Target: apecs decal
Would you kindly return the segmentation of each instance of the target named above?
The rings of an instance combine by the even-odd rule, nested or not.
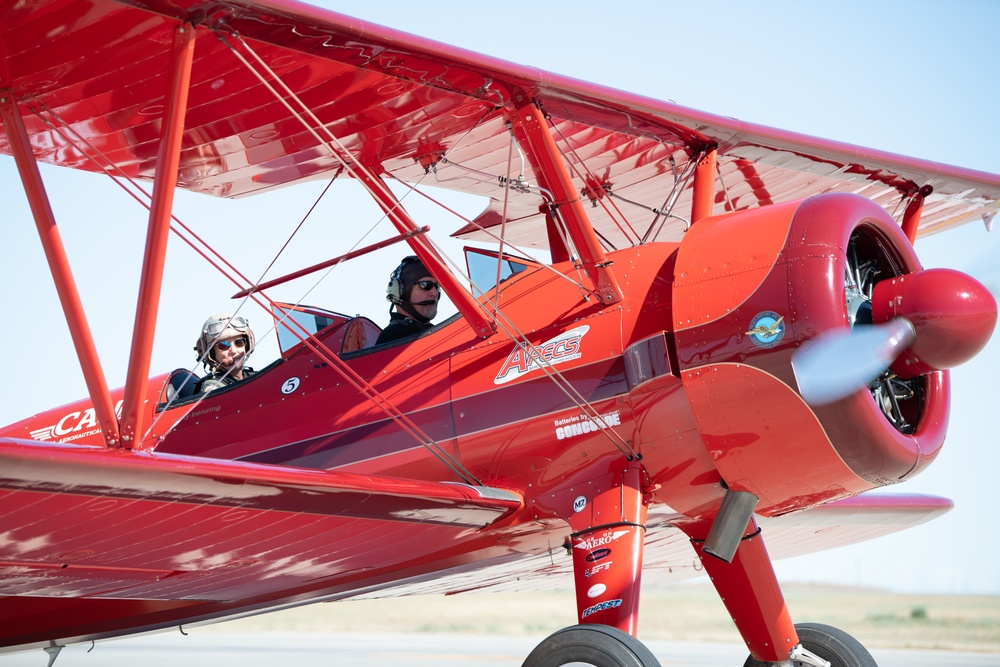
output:
[[[544,366],[552,366],[579,358],[582,338],[588,332],[590,327],[585,325],[562,333],[536,346],[529,346],[523,343],[517,344],[500,369],[494,381],[497,385],[506,383],[519,378],[533,370],[540,369]]]

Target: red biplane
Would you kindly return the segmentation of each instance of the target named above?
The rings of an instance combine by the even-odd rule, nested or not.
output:
[[[749,649],[748,664],[875,665],[860,643],[834,627],[792,623],[770,559],[829,548],[921,523],[949,509],[943,498],[865,493],[912,478],[935,459],[945,438],[950,394],[948,369],[971,358],[990,338],[998,311],[985,287],[957,271],[923,269],[911,245],[918,235],[994,216],[1000,207],[1000,176],[864,149],[729,119],[503,62],[294,2],[52,0],[0,4],[0,149],[16,161],[88,386],[89,397],[0,429],[0,646],[7,651],[69,644],[218,620],[320,601],[413,594],[534,589],[575,584],[579,624],[543,640],[524,664],[656,665],[637,637],[640,581],[670,582],[708,572]],[[280,299],[281,286],[322,266],[263,281],[248,279],[171,214],[175,188],[232,198],[339,175],[370,194],[398,234],[353,252],[404,241],[448,294],[458,313],[415,338],[379,345],[374,320]],[[148,227],[125,386],[109,390],[38,167],[37,161],[107,174],[149,197]],[[150,357],[170,232],[214,261],[244,298],[274,313],[281,356],[246,380],[209,393],[196,393],[188,368],[150,377]],[[464,270],[449,263],[396,193],[431,194],[426,185],[479,195],[488,205],[454,234],[471,242]]]

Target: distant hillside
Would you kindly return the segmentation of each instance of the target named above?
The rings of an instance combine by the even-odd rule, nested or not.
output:
[[[541,638],[558,629],[576,623],[574,598],[572,592],[432,596],[323,603],[211,626],[214,632],[369,632],[436,633],[531,635]],[[886,593],[878,590],[822,586],[785,585],[786,602],[794,620],[826,623],[848,631],[868,647],[931,649],[1000,653],[1000,596],[953,596]],[[691,641],[742,642],[723,605],[709,584],[698,583],[643,592],[639,631],[640,638]]]

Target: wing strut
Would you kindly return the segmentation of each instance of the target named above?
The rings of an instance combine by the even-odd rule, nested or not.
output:
[[[717,160],[717,149],[712,147],[700,157],[695,170],[692,201],[691,225],[703,218],[711,216],[714,202],[714,190]]]
[[[905,210],[901,226],[904,233],[912,245],[915,242],[926,196],[933,192],[933,186],[925,185],[914,195]]]
[[[129,364],[125,387],[121,429],[123,445],[130,448],[139,447],[143,424],[142,419],[167,245],[174,192],[176,186],[196,31],[192,25],[184,23],[175,28],[171,56],[169,80],[162,123],[162,134],[156,165],[147,235]]]
[[[606,257],[584,208],[580,196],[575,190],[569,173],[552,136],[548,130],[543,112],[535,103],[528,103],[511,114],[511,121],[526,139],[534,165],[544,179],[544,184],[551,194],[550,204],[558,209],[558,213],[565,222],[582,264],[595,286],[595,290],[604,305],[621,302],[622,294],[611,266],[612,262]]]
[[[0,114],[32,212],[81,366],[85,381],[105,443],[110,448],[118,446],[120,437],[117,419],[109,390],[63,244],[25,128],[11,91],[0,91]]]

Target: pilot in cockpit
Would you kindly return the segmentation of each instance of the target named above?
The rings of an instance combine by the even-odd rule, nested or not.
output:
[[[377,340],[376,345],[416,335],[432,327],[431,321],[436,315],[441,293],[440,287],[430,273],[416,256],[409,256],[404,258],[392,273],[386,291],[386,298],[390,303],[390,322],[382,331]]]
[[[239,382],[254,373],[253,369],[245,365],[245,360],[253,350],[255,341],[253,333],[247,320],[242,317],[234,317],[228,313],[218,313],[211,316],[205,321],[194,349],[208,374],[202,378],[196,388],[196,393],[210,391]]]

